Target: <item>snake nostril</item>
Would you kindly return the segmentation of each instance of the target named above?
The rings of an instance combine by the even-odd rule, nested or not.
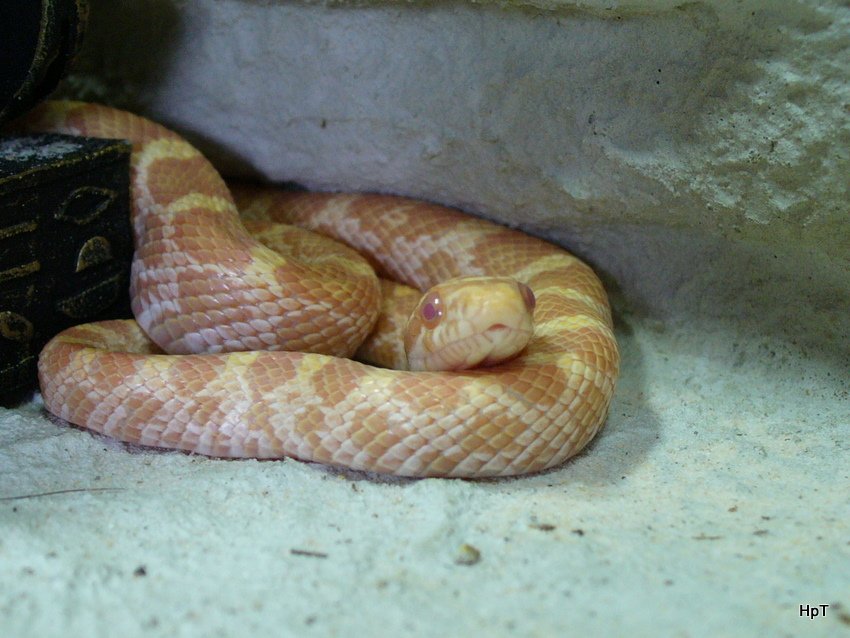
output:
[[[487,330],[490,331],[498,331],[507,330],[508,326],[504,324],[500,323],[495,323],[490,326]]]

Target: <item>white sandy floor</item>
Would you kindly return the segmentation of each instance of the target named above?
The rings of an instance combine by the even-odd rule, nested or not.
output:
[[[553,471],[528,478],[475,482],[455,480],[390,480],[295,462],[222,461],[176,453],[132,449],[47,418],[38,401],[0,413],[0,630],[4,637],[83,636],[605,636],[836,636],[850,634],[850,508],[847,454],[848,390],[846,362],[838,356],[717,327],[672,328],[628,314],[617,317],[624,371],[606,428],[582,456]],[[828,605],[822,618],[800,617],[800,606]]]

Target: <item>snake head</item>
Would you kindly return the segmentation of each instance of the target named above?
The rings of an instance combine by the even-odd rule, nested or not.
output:
[[[409,318],[404,342],[409,370],[459,370],[494,365],[508,360],[518,355],[528,343],[533,331],[534,294],[528,286],[512,278],[500,277],[463,277],[446,281],[431,288],[425,293]]]

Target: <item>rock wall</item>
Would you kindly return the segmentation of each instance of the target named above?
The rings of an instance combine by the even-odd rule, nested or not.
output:
[[[299,3],[251,0],[93,0],[91,33],[82,65],[66,90],[73,94],[109,100],[147,114],[186,133],[226,171],[323,189],[387,191],[435,200],[522,227],[573,248],[601,271],[621,308],[671,321],[733,321],[749,330],[795,336],[804,324],[806,341],[847,343],[850,290],[850,9],[846,2],[782,1],[624,2],[439,3]]]

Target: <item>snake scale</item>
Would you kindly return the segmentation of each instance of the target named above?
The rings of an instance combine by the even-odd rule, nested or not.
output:
[[[327,271],[314,271],[259,244],[243,227],[232,194],[212,165],[180,136],[157,124],[123,111],[85,103],[48,102],[29,115],[23,126],[31,130],[131,140],[131,190],[135,251],[131,276],[131,301],[136,321],[101,322],[74,327],[51,339],[39,357],[39,377],[46,409],[67,421],[128,443],[184,450],[219,458],[294,458],[353,469],[408,476],[473,477],[520,475],[556,466],[582,449],[605,421],[620,363],[607,298],[599,280],[586,264],[553,244],[440,206],[394,196],[274,192],[266,197],[277,218],[332,236],[359,251],[380,274],[423,290],[442,280],[463,275],[507,275],[530,286],[536,298],[534,336],[519,357],[499,365],[460,372],[412,372],[376,367],[348,359],[372,327],[380,287],[362,262],[345,285],[336,282]],[[246,207],[261,218],[258,201]]]

